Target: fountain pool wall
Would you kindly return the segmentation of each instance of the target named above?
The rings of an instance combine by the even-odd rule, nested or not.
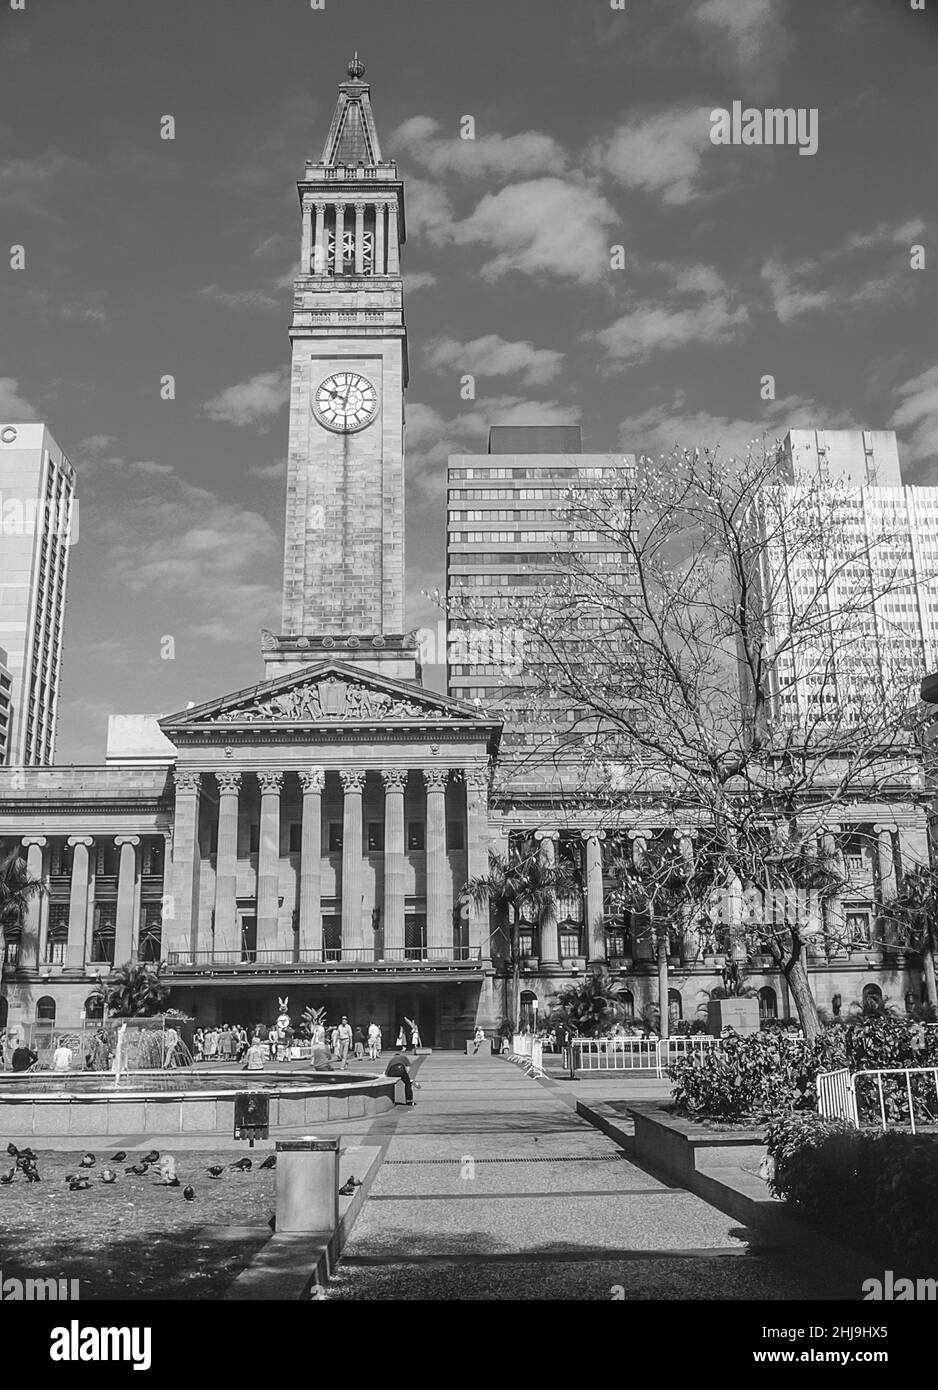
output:
[[[258,1091],[270,1095],[270,1131],[321,1122],[365,1118],[393,1107],[397,1082],[386,1076],[325,1075],[288,1073],[209,1073],[185,1074],[175,1073],[135,1073],[123,1078],[118,1090],[110,1073],[59,1075],[44,1073],[0,1077],[0,1139],[80,1136],[126,1138],[138,1134],[180,1135],[213,1133],[233,1138],[235,1098],[239,1092]],[[173,1089],[159,1089],[171,1080]],[[93,1077],[94,1090],[87,1089]]]

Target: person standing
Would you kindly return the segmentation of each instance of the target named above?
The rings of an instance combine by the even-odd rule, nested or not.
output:
[[[402,1023],[396,1042],[397,1051],[403,1052],[406,1048],[407,1042],[404,1026]]]
[[[368,1027],[368,1040],[369,1058],[372,1060],[377,1060],[380,1052],[381,1036],[381,1031],[376,1022],[371,1020]]]
[[[419,1029],[419,1025],[416,1020],[411,1023],[411,1048],[415,1054],[421,1046],[421,1041]]]
[[[478,1054],[482,1043],[485,1041],[485,1034],[480,1025],[475,1032],[473,1040],[473,1055]]]
[[[361,1026],[355,1026],[353,1037],[354,1043],[354,1054],[356,1062],[364,1059],[364,1044],[365,1040],[363,1031]]]
[[[337,1044],[337,1052],[340,1068],[344,1070],[348,1068],[348,1057],[353,1038],[352,1029],[348,1021],[347,1016],[343,1015],[340,1024],[336,1030]]]

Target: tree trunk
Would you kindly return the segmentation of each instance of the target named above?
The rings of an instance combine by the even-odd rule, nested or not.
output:
[[[816,1002],[812,993],[802,947],[796,945],[788,961],[783,967],[785,976],[798,1013],[799,1020],[807,1042],[812,1044],[817,1038],[820,1031],[820,1023]]]
[[[923,969],[927,1003],[933,1008],[938,1010],[938,991],[936,987],[935,955],[933,942],[927,942],[923,953]]]
[[[669,1036],[669,976],[668,959],[669,941],[666,929],[657,933],[658,1000],[659,1004],[659,1037],[666,1040]]]

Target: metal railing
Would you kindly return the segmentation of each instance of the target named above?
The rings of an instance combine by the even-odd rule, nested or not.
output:
[[[453,964],[476,963],[481,960],[481,946],[427,946],[390,948],[380,951],[372,947],[348,948],[306,948],[287,950],[273,948],[214,951],[169,951],[165,962],[169,968],[206,968],[249,969],[257,967],[281,967],[285,968],[396,964]]]
[[[851,1074],[847,1068],[819,1074],[817,1080],[818,1112],[826,1118],[846,1120],[857,1128],[861,1127],[860,1112],[868,1108],[878,1110],[880,1127],[885,1133],[892,1126],[909,1126],[913,1135],[917,1133],[916,1108],[923,1112],[925,1123],[938,1123],[938,1067],[864,1069]],[[858,1086],[870,1078],[875,1084],[875,1104],[869,1104],[869,1098],[858,1094]],[[888,1086],[888,1078],[896,1078],[896,1085]],[[935,1099],[930,1101],[933,1090]]]
[[[721,1045],[720,1039],[702,1035],[690,1037],[679,1036],[662,1039],[654,1037],[574,1038],[569,1045],[573,1050],[572,1062],[575,1070],[624,1072],[637,1071],[652,1071],[659,1079],[665,1075],[669,1066],[689,1056],[699,1055]]]

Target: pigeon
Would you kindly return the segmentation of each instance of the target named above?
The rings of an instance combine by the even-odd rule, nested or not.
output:
[[[29,1182],[32,1183],[41,1181],[40,1175],[35,1165],[31,1165],[23,1170]]]
[[[69,1190],[73,1191],[88,1190],[91,1185],[89,1178],[80,1176],[76,1176],[69,1185]]]
[[[253,1166],[252,1160],[249,1158],[244,1158],[229,1165],[228,1165],[230,1169],[244,1172],[250,1171]]]
[[[338,1189],[339,1195],[348,1196],[354,1195],[355,1187],[351,1180],[349,1180]]]
[[[276,1164],[276,1152],[264,1160],[259,1166],[259,1170],[267,1170],[275,1168]]]
[[[211,1178],[216,1179],[220,1178],[224,1170],[222,1166],[218,1165],[213,1165],[208,1168],[208,1172]]]
[[[145,1175],[148,1171],[148,1165],[144,1163],[138,1163],[126,1168],[124,1173],[132,1173],[139,1176]]]
[[[151,1150],[148,1154],[144,1155],[142,1162],[145,1164],[150,1165],[158,1163],[160,1159],[160,1152],[156,1150]]]
[[[10,1169],[9,1173],[4,1176],[0,1176],[0,1183],[7,1186],[13,1182],[16,1170],[15,1166]]]
[[[121,1150],[115,1153],[111,1161],[114,1163],[120,1163],[124,1161],[127,1156],[126,1152]]]
[[[16,1145],[11,1142],[7,1146],[7,1150],[8,1155],[15,1158],[18,1155],[19,1151]]]
[[[15,1167],[18,1169],[24,1170],[30,1166],[33,1161],[21,1154],[18,1154],[15,1161]]]
[[[93,1153],[87,1152],[82,1155],[80,1162],[80,1167],[85,1168],[89,1168],[95,1165],[96,1161],[96,1157]]]
[[[20,1157],[24,1157],[28,1160],[35,1162],[36,1160],[36,1156],[34,1152],[29,1146],[23,1149],[18,1151]]]
[[[100,1177],[102,1183],[109,1184],[115,1183],[117,1179],[117,1175],[111,1168],[106,1168],[101,1172]]]
[[[195,1199],[195,1192],[191,1185],[187,1185],[183,1191],[183,1197],[188,1203]]]

